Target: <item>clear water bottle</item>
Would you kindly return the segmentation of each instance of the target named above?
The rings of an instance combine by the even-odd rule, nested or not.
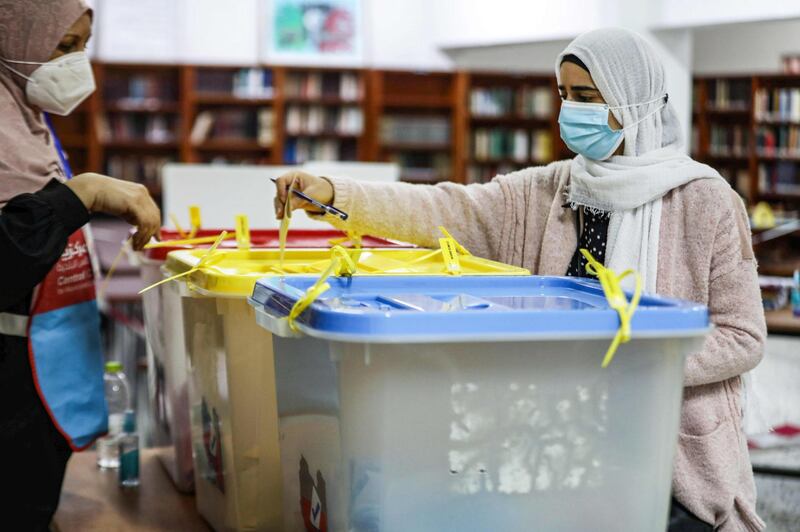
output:
[[[128,488],[139,486],[139,437],[136,431],[135,414],[133,410],[126,410],[123,428],[123,432],[118,438],[119,460],[119,482],[120,486]]]
[[[130,388],[126,377],[122,370],[122,363],[115,361],[108,361],[105,366],[104,382],[105,386],[105,394],[109,415],[107,435],[98,439],[97,444],[98,466],[105,469],[119,467],[118,437],[122,434],[126,411],[130,409]]]

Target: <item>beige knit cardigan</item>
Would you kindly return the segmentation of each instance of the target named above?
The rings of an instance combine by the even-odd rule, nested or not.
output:
[[[746,212],[742,203],[729,186],[721,180],[699,179],[671,191],[663,199],[657,286],[658,293],[707,305],[715,328],[707,338],[701,351],[688,356],[685,371],[685,386],[673,480],[673,496],[704,521],[712,523],[722,531],[760,531],[765,525],[755,512],[755,488],[746,442],[742,429],[741,375],[756,366],[762,357],[766,331]],[[539,275],[564,275],[577,245],[576,216],[573,210],[562,207],[570,177],[569,161],[559,161],[544,167],[533,167],[496,178],[488,184],[466,186],[450,183],[428,186],[333,179],[336,207],[350,214],[349,222],[331,222],[343,229],[393,238],[425,246],[437,246],[438,226],[444,225],[460,243],[476,255],[524,267]]]

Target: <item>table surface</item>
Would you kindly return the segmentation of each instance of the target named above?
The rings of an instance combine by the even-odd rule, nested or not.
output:
[[[61,532],[98,532],[158,531],[207,532],[211,530],[198,514],[193,495],[179,494],[152,449],[142,449],[140,469],[141,485],[135,489],[122,489],[117,485],[117,470],[100,470],[96,465],[96,452],[90,451],[73,454],[68,464],[59,507],[54,519],[55,529]]]
[[[795,317],[792,312],[791,308],[787,308],[782,310],[765,312],[767,327],[769,332],[773,334],[796,334],[800,335],[800,317]]]

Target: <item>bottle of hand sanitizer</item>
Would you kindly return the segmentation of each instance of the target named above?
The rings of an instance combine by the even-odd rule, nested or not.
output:
[[[800,270],[795,270],[794,272],[793,279],[794,283],[793,284],[791,296],[791,303],[794,317],[800,317]]]
[[[119,438],[119,484],[123,487],[135,487],[139,486],[139,438],[136,432],[135,421],[135,414],[133,410],[126,410],[123,428],[123,433]]]

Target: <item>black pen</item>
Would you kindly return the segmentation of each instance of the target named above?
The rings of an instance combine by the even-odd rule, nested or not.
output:
[[[348,218],[348,214],[330,205],[325,204],[314,199],[302,192],[296,189],[290,187],[291,192],[320,209],[331,215],[338,217],[345,222]],[[277,184],[277,178],[271,178],[273,183]]]

